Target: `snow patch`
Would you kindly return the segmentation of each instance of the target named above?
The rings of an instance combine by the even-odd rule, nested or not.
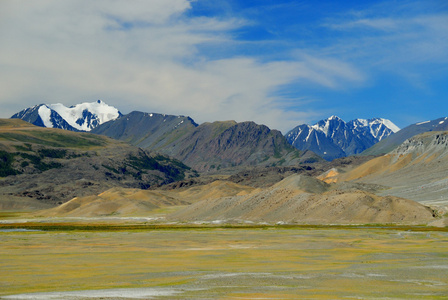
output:
[[[394,124],[394,123],[387,119],[380,119],[384,125],[390,129],[395,133],[399,131],[400,129],[399,127]]]
[[[364,119],[358,119],[354,120],[356,121],[361,125],[365,127],[369,126],[369,124],[368,120]],[[356,122],[355,124],[357,125]]]
[[[108,105],[99,99],[98,101],[90,103],[83,103],[68,107],[60,103],[48,105],[47,107],[48,111],[44,109],[42,111],[43,115],[49,120],[48,112],[52,113],[49,109],[56,111],[67,123],[76,129],[84,131],[89,131],[99,125],[109,121],[117,119],[120,115],[119,111],[114,107]],[[91,118],[85,116],[89,113],[91,114]],[[39,110],[42,120],[41,110],[42,106]],[[47,122],[43,124],[47,127]],[[81,122],[77,120],[83,120]]]
[[[425,121],[423,122],[418,123],[414,124],[418,126],[419,125],[425,124],[431,122],[429,121]]]
[[[53,128],[53,124],[51,121],[51,111],[46,105],[42,105],[38,110],[38,113],[43,122],[45,127],[52,128]]]

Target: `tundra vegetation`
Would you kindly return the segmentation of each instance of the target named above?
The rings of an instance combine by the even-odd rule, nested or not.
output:
[[[376,226],[330,227],[308,226],[300,227],[262,226],[186,228],[177,226],[161,228],[124,226],[121,230],[87,222],[88,226],[67,230],[62,226],[49,231],[42,227],[40,231],[6,231],[4,227],[1,232],[0,265],[2,272],[0,299],[45,299],[51,296],[61,299],[74,299],[70,293],[76,291],[80,295],[119,299],[136,296],[143,288],[152,299],[166,299],[166,294],[171,299],[237,299],[270,298],[294,299],[298,297],[318,299],[340,299],[350,297],[366,299],[392,298],[445,299],[448,285],[446,245],[448,241],[448,231],[444,228],[429,232],[427,227],[385,227]]]

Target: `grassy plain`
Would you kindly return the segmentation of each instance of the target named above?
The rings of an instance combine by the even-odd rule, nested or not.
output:
[[[152,299],[298,299],[344,299],[348,298],[371,299],[447,299],[448,283],[448,231],[422,231],[418,228],[403,228],[307,227],[217,228],[135,227],[129,226],[123,230],[95,225],[90,228],[86,227],[70,228],[46,228],[52,231],[30,231],[26,232],[6,231],[5,226],[0,233],[0,299],[31,299],[19,294],[40,293],[34,299],[44,299],[57,294],[57,299],[83,299],[64,292],[76,291],[109,290],[110,294],[95,291],[103,299],[126,299],[142,288],[175,292],[167,295],[153,294]]]

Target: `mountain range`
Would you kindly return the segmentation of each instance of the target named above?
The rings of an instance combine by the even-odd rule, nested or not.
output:
[[[251,122],[238,123],[233,121],[206,123],[199,125],[189,117],[154,113],[132,112],[123,116],[119,110],[99,100],[92,103],[82,103],[68,108],[61,104],[43,104],[25,109],[12,116],[12,118],[19,118],[38,126],[78,131],[89,131],[125,141],[135,146],[162,153],[175,157],[201,171],[209,171],[238,166],[253,165],[290,165],[298,162],[319,160],[315,154],[328,160],[360,153],[400,129],[387,119],[357,119],[346,123],[335,115],[312,126],[304,124],[296,127],[283,137],[279,131]],[[297,153],[293,148],[303,151]]]
[[[380,118],[368,119],[356,119],[346,123],[336,115],[310,126],[306,124],[300,125],[288,132],[285,136],[288,142],[299,150],[310,150],[327,160],[358,154],[369,148],[378,142],[399,131],[399,128],[389,120]]]
[[[108,136],[112,138],[125,141],[135,146],[174,157],[198,170],[211,172],[232,167],[261,165],[268,166],[284,166],[293,165],[299,162],[313,162],[323,158],[330,161],[334,159],[354,155],[380,155],[390,152],[406,140],[418,134],[429,131],[448,130],[448,118],[444,118],[412,124],[401,130],[389,120],[381,118],[365,119],[357,119],[347,122],[336,116],[322,120],[313,125],[303,124],[296,127],[283,136],[279,131],[251,122],[242,122],[228,121],[198,124],[188,116],[179,116],[155,113],[148,113],[135,111],[124,115],[116,108],[100,100],[90,103],[83,103],[68,107],[61,104],[41,104],[23,110],[10,117],[21,119],[38,126],[76,131],[87,131]]]

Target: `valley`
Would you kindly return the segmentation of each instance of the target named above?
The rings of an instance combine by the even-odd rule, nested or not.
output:
[[[80,1],[76,0],[0,0],[0,300],[249,300],[304,299],[355,300],[448,299],[448,0],[291,1],[127,0]]]
[[[120,114],[107,122],[91,113],[82,113],[90,123],[89,132],[63,128],[47,128],[16,119],[0,120],[1,177],[0,182],[0,270],[5,271],[0,286],[0,299],[226,299],[281,298],[343,299],[349,297],[366,299],[395,298],[443,299],[448,285],[446,278],[446,244],[448,240],[448,199],[446,195],[448,140],[444,131],[426,131],[408,138],[396,145],[390,123],[386,119],[358,120],[346,123],[334,116],[308,128],[301,127],[295,140],[314,136],[317,145],[325,139],[328,145],[355,132],[363,133],[339,143],[340,148],[323,158],[307,148],[297,149],[279,131],[251,122],[214,122],[197,125],[190,117],[136,112],[125,115]],[[385,154],[366,155],[380,150],[364,150],[374,139],[392,149]],[[61,115],[53,114],[52,125],[63,124]],[[26,112],[35,119],[38,115],[35,108]],[[359,155],[345,157],[351,150]],[[405,128],[405,136],[414,132]],[[358,137],[369,134],[367,141]]]

